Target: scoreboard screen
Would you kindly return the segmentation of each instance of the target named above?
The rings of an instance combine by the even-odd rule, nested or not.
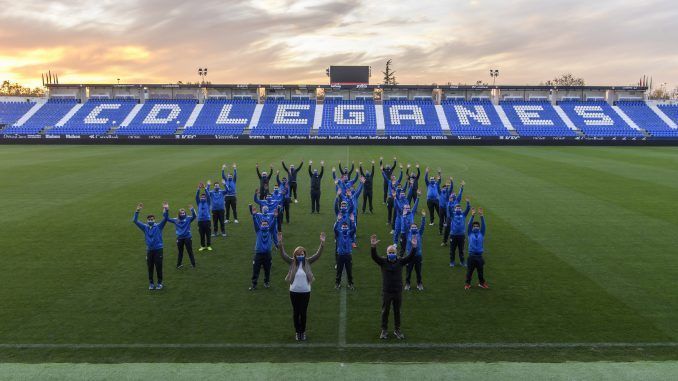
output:
[[[369,84],[370,68],[369,66],[330,66],[330,84]]]

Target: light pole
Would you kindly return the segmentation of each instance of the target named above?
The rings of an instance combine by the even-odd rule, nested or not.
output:
[[[204,84],[208,69],[206,68],[199,68],[198,70],[198,74],[201,78],[201,83]]]
[[[497,69],[490,69],[490,75],[493,79],[493,86],[495,86],[496,80],[496,79],[499,75],[499,70]]]

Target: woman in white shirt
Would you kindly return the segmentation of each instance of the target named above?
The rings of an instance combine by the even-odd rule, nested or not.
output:
[[[310,298],[311,285],[314,280],[313,274],[311,270],[311,264],[315,262],[321,255],[324,245],[326,237],[324,231],[320,235],[320,245],[316,253],[312,257],[307,257],[306,249],[300,246],[295,249],[292,257],[288,256],[284,249],[282,233],[278,233],[279,252],[283,260],[290,265],[288,273],[285,279],[290,284],[290,297],[293,309],[293,319],[296,333],[295,337],[297,341],[301,340],[306,341],[306,323],[307,309]]]

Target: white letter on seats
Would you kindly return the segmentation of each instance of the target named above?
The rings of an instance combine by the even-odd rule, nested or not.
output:
[[[110,118],[98,118],[99,114],[104,110],[116,110],[120,108],[122,104],[102,104],[97,106],[85,117],[84,122],[86,124],[104,124],[108,122]]]
[[[155,104],[142,123],[145,124],[166,124],[176,119],[181,112],[181,108],[176,104]],[[162,118],[158,118],[158,114],[163,110],[170,110],[169,116]]]
[[[225,104],[222,109],[217,119],[216,124],[244,124],[248,122],[247,118],[229,118],[229,115],[232,109],[233,105],[231,104]]]
[[[310,110],[310,104],[282,104],[278,105],[273,123],[276,124],[308,124],[308,118],[300,118],[300,111],[296,110]]]
[[[544,111],[543,106],[533,105],[516,105],[518,106],[513,106],[515,110],[523,125],[547,125],[551,126],[555,124],[552,120],[540,119],[540,115],[535,111]]]
[[[604,113],[601,106],[575,106],[574,109],[575,113],[582,117],[586,125],[593,126],[610,126],[614,125],[614,120],[609,116]]]
[[[477,105],[474,106],[475,113],[467,108],[461,105],[454,105],[454,108],[459,120],[461,125],[470,125],[469,117],[475,120],[483,125],[492,125],[483,106]]]
[[[334,122],[337,124],[346,124],[359,125],[365,123],[365,118],[364,105],[350,105],[346,104],[344,105],[336,105],[334,113]],[[345,110],[349,110],[347,117],[345,119]],[[357,111],[350,111],[355,110]]]
[[[394,125],[400,125],[402,120],[414,120],[416,125],[424,125],[425,123],[422,110],[419,106],[415,105],[392,105],[390,108],[390,113],[391,123]],[[413,113],[402,114],[401,115],[400,111],[410,111]]]

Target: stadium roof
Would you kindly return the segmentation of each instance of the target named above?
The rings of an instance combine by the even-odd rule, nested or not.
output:
[[[299,84],[295,85],[289,84],[47,84],[48,88],[98,87],[131,88],[181,88],[185,89],[204,88],[213,88],[215,89],[226,88],[232,89],[237,88],[261,88],[282,90],[287,89],[291,90],[314,89],[318,88],[327,89],[415,89],[424,90],[428,89],[457,90],[489,90],[493,89],[506,90],[549,90],[553,89],[568,90],[616,90],[645,91],[648,87],[634,86],[556,86],[532,85],[498,85],[494,86],[486,85],[383,85],[379,84],[373,85],[339,85]]]

